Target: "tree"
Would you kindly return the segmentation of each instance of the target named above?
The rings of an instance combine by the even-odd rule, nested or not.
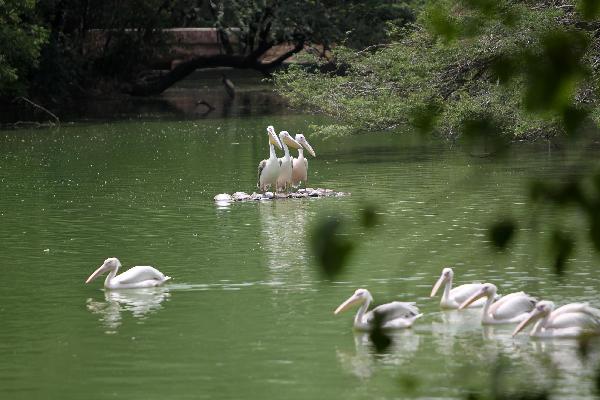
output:
[[[510,139],[553,135],[562,132],[580,129],[588,114],[598,120],[598,65],[600,42],[596,35],[598,23],[590,20],[567,2],[466,0],[458,2],[444,0],[430,3],[420,15],[413,31],[399,30],[389,45],[356,52],[346,48],[337,49],[335,56],[339,68],[337,74],[325,74],[298,66],[278,75],[276,81],[279,92],[289,98],[292,104],[335,116],[339,125],[320,128],[328,132],[368,131],[415,127],[424,132],[435,132],[451,139],[472,137],[478,132],[494,133],[493,137]]]
[[[160,76],[153,81],[136,84],[131,92],[136,95],[147,95],[160,93],[173,84],[199,68],[216,67],[230,67],[244,69],[254,69],[267,74],[279,67],[286,59],[311,45],[320,45],[318,57],[322,57],[332,44],[346,40],[348,46],[362,46],[385,38],[386,22],[393,22],[397,25],[404,25],[414,18],[412,11],[403,1],[332,1],[307,0],[292,2],[273,0],[257,0],[251,1],[223,0],[218,2],[208,2],[213,24],[218,30],[226,54],[211,56],[199,56],[182,63],[165,75]],[[280,44],[290,44],[290,49],[269,62],[264,62],[264,57],[271,49]],[[238,48],[234,51],[234,40]],[[367,22],[365,16],[371,17]]]
[[[12,96],[23,93],[27,87],[27,80],[32,69],[37,65],[41,48],[47,38],[47,31],[35,22],[35,0],[2,0],[0,4],[0,96]]]

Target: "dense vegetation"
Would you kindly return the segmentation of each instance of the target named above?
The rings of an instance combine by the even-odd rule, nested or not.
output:
[[[412,10],[401,0],[376,1],[305,0],[290,2],[275,0],[132,0],[128,1],[106,0],[2,0],[0,5],[0,97],[6,101],[20,95],[27,95],[58,107],[64,101],[94,93],[121,91],[140,95],[157,94],[198,67],[231,66],[241,68],[264,69],[259,58],[276,44],[287,43],[295,45],[290,54],[300,51],[306,44],[320,43],[326,50],[331,44],[343,41],[352,48],[360,48],[385,39],[385,28],[388,24],[402,26],[415,19]],[[198,57],[165,79],[152,82],[140,80],[140,72],[149,69],[166,68],[170,66],[152,65],[151,60],[169,45],[169,39],[162,29],[172,27],[210,27],[218,30],[224,53],[219,57]],[[95,34],[99,29],[104,32],[99,43]],[[276,60],[272,67],[278,67],[283,60]]]
[[[432,131],[447,138],[470,137],[485,131],[486,135],[511,139],[528,137],[551,136],[564,131],[571,133],[589,128],[590,117],[598,122],[598,87],[600,52],[599,23],[595,18],[598,7],[595,1],[581,1],[576,7],[572,2],[558,1],[463,0],[458,1],[430,1],[420,14],[416,23],[410,28],[388,30],[392,42],[358,51],[342,46],[335,48],[334,61],[338,67],[332,74],[298,66],[278,75],[276,82],[279,92],[288,97],[292,104],[334,116],[336,124],[319,128],[329,134],[394,129],[411,126],[427,132]]]

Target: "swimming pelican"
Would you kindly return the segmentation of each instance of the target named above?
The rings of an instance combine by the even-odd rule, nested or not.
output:
[[[304,148],[298,148],[298,158],[293,158],[292,167],[292,186],[297,188],[300,184],[300,182],[307,183],[308,160],[304,157],[303,152]],[[299,143],[314,157],[317,157],[314,151],[306,139],[303,134],[297,134],[294,139]]]
[[[530,336],[541,338],[564,337],[576,337],[586,334],[600,334],[600,310],[592,307],[585,303],[572,303],[564,305],[555,310],[555,306],[553,302],[549,301],[540,301],[536,305],[527,318],[516,327],[513,333],[513,337],[530,324],[537,321],[530,333]]]
[[[495,297],[497,293],[497,289],[495,285],[488,283],[484,283],[481,288],[459,306],[459,310],[467,307],[476,300],[483,297],[487,298],[484,306],[481,323],[484,325],[517,323],[522,321],[528,317],[528,313],[533,309],[536,303],[536,299],[523,292],[517,292],[506,295],[495,301]]]
[[[281,131],[279,135],[280,140],[282,144],[284,152],[284,156],[281,158],[279,158],[281,168],[280,169],[279,176],[277,180],[277,190],[287,190],[291,187],[292,183],[292,159],[290,155],[288,145],[299,150],[302,146],[286,131]]]
[[[347,309],[354,304],[360,303],[361,305],[354,319],[354,328],[358,330],[371,330],[376,312],[383,316],[382,328],[387,329],[398,329],[411,327],[414,321],[422,315],[414,303],[402,302],[396,301],[381,305],[368,312],[367,310],[373,299],[370,293],[367,289],[357,289],[354,294],[339,306],[334,312],[335,315]]]
[[[257,186],[260,191],[266,191],[271,186],[276,187],[277,178],[279,177],[280,167],[280,163],[275,153],[274,145],[278,147],[281,151],[282,146],[272,125],[267,127],[267,132],[269,136],[269,143],[270,155],[269,159],[260,161],[258,168],[258,181]]]
[[[483,285],[482,283],[477,283],[465,284],[452,288],[454,273],[452,269],[448,267],[443,269],[442,273],[440,277],[433,287],[431,292],[430,297],[434,297],[437,292],[443,283],[445,283],[444,291],[440,303],[441,308],[448,309],[458,309],[461,304],[479,290],[480,290]],[[485,300],[482,298],[470,304],[469,307],[481,307],[485,304]]]
[[[104,287],[108,289],[123,289],[144,288],[158,286],[171,278],[166,276],[156,269],[150,266],[135,266],[117,276],[117,272],[121,265],[120,261],[116,257],[107,258],[101,266],[88,277],[85,283],[89,283],[105,272],[110,271],[104,283]]]

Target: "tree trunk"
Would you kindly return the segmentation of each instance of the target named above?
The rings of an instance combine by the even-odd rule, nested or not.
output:
[[[264,63],[259,60],[260,56],[266,52],[268,48],[262,49],[260,53],[255,52],[250,56],[242,56],[222,54],[220,55],[196,57],[179,64],[173,69],[164,75],[146,82],[138,82],[133,85],[130,94],[136,96],[147,96],[158,95],[170,87],[177,82],[185,78],[197,69],[202,68],[230,67],[240,69],[253,69],[265,73],[269,73],[279,66],[289,57],[303,49],[304,45],[304,41],[299,41],[294,48],[283,54],[276,59],[269,63]]]

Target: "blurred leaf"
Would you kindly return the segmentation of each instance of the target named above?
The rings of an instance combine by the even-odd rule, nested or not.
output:
[[[493,76],[495,77],[502,83],[507,83],[511,78],[517,74],[517,61],[513,56],[502,55],[493,61],[492,66],[491,65]]]
[[[421,383],[418,377],[418,376],[407,374],[403,374],[399,376],[399,381],[400,385],[404,390],[407,394],[412,394],[416,392]]]
[[[430,134],[433,130],[437,119],[441,111],[441,105],[435,102],[431,101],[424,105],[416,108],[412,111],[411,116],[412,117],[411,122],[412,126],[415,127],[420,134]]]
[[[391,346],[392,342],[392,338],[383,330],[382,326],[385,320],[385,313],[380,311],[375,311],[374,313],[373,326],[369,334],[369,337],[375,348],[376,352],[380,353],[384,352]]]
[[[372,205],[367,205],[361,211],[360,218],[362,226],[369,229],[374,227],[378,222],[379,218],[376,212],[376,208]]]
[[[596,206],[591,210],[589,210],[590,214],[589,216],[590,222],[590,239],[596,250],[600,252],[600,211]]]
[[[516,226],[515,222],[507,219],[507,220],[497,222],[491,227],[489,231],[491,240],[493,244],[496,248],[500,250],[504,250],[508,244],[510,240],[515,234]]]
[[[571,177],[561,184],[553,184],[553,185],[539,181],[534,181],[530,183],[530,198],[534,201],[546,201],[561,206],[569,203],[573,203],[581,205],[585,207],[587,202],[586,201],[580,186],[579,180],[575,177]]]
[[[482,114],[474,115],[464,119],[461,123],[462,132],[461,141],[464,145],[467,152],[474,155],[502,155],[508,149],[509,143],[506,137],[503,133],[503,123],[484,113]]]
[[[457,37],[460,30],[459,25],[449,17],[449,13],[438,5],[438,6],[430,9],[428,15],[428,19],[433,32],[437,36],[441,36],[447,41],[453,40]]]
[[[591,20],[597,18],[600,14],[600,1],[596,0],[579,0],[577,5],[578,11],[583,15],[584,19]]]
[[[344,222],[341,218],[333,217],[329,217],[317,223],[311,234],[310,241],[319,266],[321,270],[330,280],[341,272],[346,264],[355,246],[353,242],[347,238],[343,236],[341,232]]]
[[[586,121],[590,111],[572,105],[568,105],[562,112],[562,118],[566,131],[570,137],[574,137],[579,132],[581,127]]]
[[[581,61],[589,45],[589,38],[580,31],[561,31],[557,30],[546,33],[541,39],[541,52],[529,51],[524,57],[526,72],[526,78],[527,86],[525,96],[525,105],[529,111],[546,111],[550,110],[561,111],[570,105],[579,83],[586,75],[586,70],[582,65]]]
[[[571,236],[561,231],[557,230],[553,232],[550,244],[551,246],[551,250],[554,254],[554,266],[553,264],[554,271],[557,275],[562,276],[565,270],[566,264],[570,255],[572,254],[574,247],[574,242]]]

